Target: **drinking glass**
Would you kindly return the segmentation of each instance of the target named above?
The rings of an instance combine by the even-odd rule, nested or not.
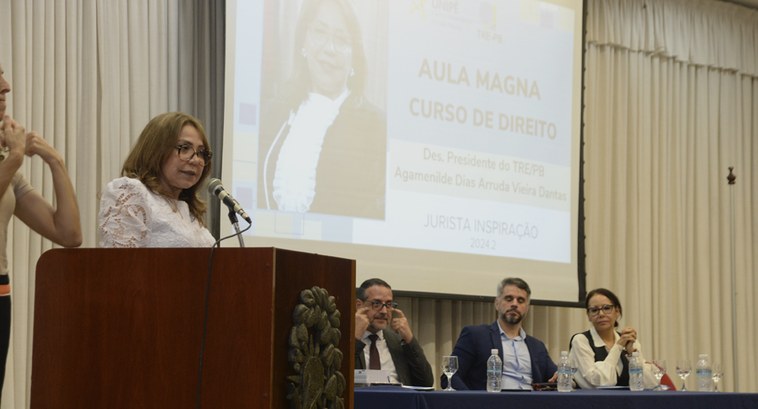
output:
[[[451,379],[454,374],[458,369],[458,356],[442,356],[442,372],[446,375],[447,381],[447,387],[444,391],[455,391],[452,387],[452,383]]]
[[[656,360],[658,359],[652,361],[652,367],[654,375],[658,382],[658,384],[654,390],[663,390],[668,389],[661,385],[661,381],[663,377],[666,373],[666,360]]]
[[[677,375],[682,379],[682,387],[681,391],[687,391],[686,386],[686,378],[691,374],[691,368],[690,363],[687,359],[677,361],[676,368]]]
[[[714,385],[714,391],[718,393],[718,385],[719,381],[723,378],[723,369],[720,363],[714,363],[712,367],[712,378]]]

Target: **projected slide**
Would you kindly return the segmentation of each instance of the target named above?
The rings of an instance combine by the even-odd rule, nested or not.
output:
[[[532,284],[536,299],[577,302],[577,224],[581,49],[581,1],[407,0],[381,1],[305,0],[297,1],[229,2],[227,45],[227,110],[223,179],[255,221],[246,241],[257,246],[274,246],[357,259],[357,281],[373,276],[383,277],[399,290],[491,296],[499,279],[509,275],[521,276]]]

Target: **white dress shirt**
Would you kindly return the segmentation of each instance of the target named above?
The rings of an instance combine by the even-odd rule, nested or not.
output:
[[[381,370],[388,371],[390,374],[390,378],[389,383],[400,383],[398,379],[396,369],[382,330],[375,333],[379,337],[376,341],[376,345],[380,356]],[[369,359],[371,340],[367,337],[372,334],[370,331],[365,331],[361,340],[366,345],[363,349],[366,365],[368,369],[370,357]]]

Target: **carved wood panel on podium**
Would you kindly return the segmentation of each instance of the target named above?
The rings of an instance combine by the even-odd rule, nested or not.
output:
[[[211,276],[208,272],[211,249],[54,249],[43,254],[37,264],[31,403],[31,408],[196,408],[199,401],[202,408],[288,408],[286,376],[295,374],[286,357],[293,313],[302,290],[316,286],[325,289],[334,297],[341,316],[339,347],[344,357],[339,369],[348,383],[344,393],[345,407],[352,408],[354,344],[352,340],[355,279],[355,262],[351,260],[272,248],[223,248],[214,250]],[[210,288],[206,324],[204,297],[207,284]],[[203,331],[207,341],[202,349]]]

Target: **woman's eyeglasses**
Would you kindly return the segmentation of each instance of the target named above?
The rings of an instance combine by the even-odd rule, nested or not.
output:
[[[185,161],[189,161],[196,156],[202,161],[204,166],[206,166],[209,164],[212,157],[212,152],[207,150],[203,149],[196,151],[191,144],[181,144],[176,146],[176,148],[179,158]]]
[[[587,311],[590,316],[594,316],[598,315],[601,311],[606,315],[610,314],[614,309],[616,307],[613,305],[604,305],[600,306],[587,308]]]
[[[349,54],[352,50],[352,45],[349,38],[343,34],[332,32],[329,28],[318,25],[310,27],[308,31],[308,39],[316,46],[320,48],[325,46],[330,43],[335,51],[342,54]]]

